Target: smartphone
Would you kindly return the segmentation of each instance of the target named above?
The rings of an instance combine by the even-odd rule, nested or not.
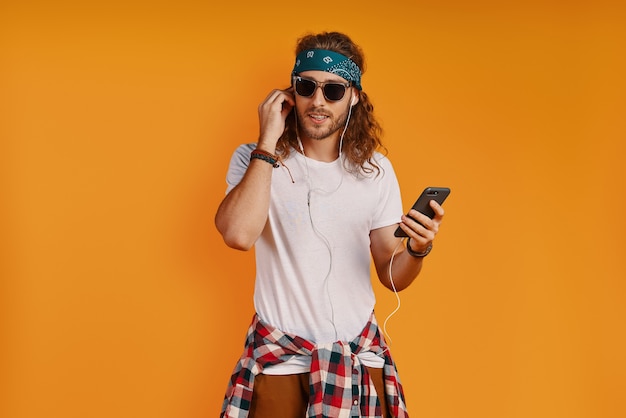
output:
[[[445,187],[426,187],[423,191],[414,204],[412,208],[422,213],[432,219],[435,214],[429,203],[432,199],[441,205],[443,203],[450,193],[450,189]],[[398,226],[394,234],[397,237],[407,237],[406,233]]]

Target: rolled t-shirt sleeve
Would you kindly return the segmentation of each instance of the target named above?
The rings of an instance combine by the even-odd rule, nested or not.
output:
[[[401,195],[397,177],[390,161],[382,155],[378,155],[377,162],[381,168],[380,177],[378,184],[379,200],[379,204],[372,220],[371,230],[392,225],[401,222],[401,217],[403,213]]]
[[[251,152],[256,148],[256,144],[251,143],[249,144],[243,144],[237,147],[231,157],[228,170],[226,177],[226,181],[227,185],[226,194],[230,192],[235,186],[237,186],[243,177],[249,165]]]

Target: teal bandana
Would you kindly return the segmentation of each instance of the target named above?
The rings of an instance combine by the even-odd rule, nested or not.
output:
[[[323,71],[338,75],[351,82],[357,89],[362,90],[361,83],[361,71],[355,62],[341,54],[332,51],[319,49],[312,49],[303,51],[297,55],[295,64],[292,73],[292,75],[311,70]]]

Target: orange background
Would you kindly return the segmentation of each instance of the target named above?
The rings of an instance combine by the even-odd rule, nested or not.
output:
[[[626,14],[621,2],[592,1],[286,2],[83,2],[5,1],[0,5],[1,283],[1,417],[217,417],[228,376],[242,349],[245,330],[252,315],[253,255],[226,248],[212,222],[223,192],[229,155],[240,142],[254,142],[258,133],[257,106],[271,89],[287,85],[296,38],[308,31],[341,30],[363,46],[370,66],[363,79],[385,129],[385,141],[399,178],[407,209],[424,186],[450,186],[445,224],[420,278],[402,294],[402,308],[389,324],[393,350],[401,372],[412,416],[433,418],[626,417],[625,263],[626,223],[625,179]],[[395,308],[394,296],[376,285],[380,318]]]

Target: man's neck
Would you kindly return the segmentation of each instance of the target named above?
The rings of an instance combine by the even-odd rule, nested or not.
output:
[[[326,138],[321,140],[309,139],[302,139],[302,144],[304,148],[305,155],[310,158],[320,161],[327,162],[335,161],[339,157],[338,142],[338,138]]]

